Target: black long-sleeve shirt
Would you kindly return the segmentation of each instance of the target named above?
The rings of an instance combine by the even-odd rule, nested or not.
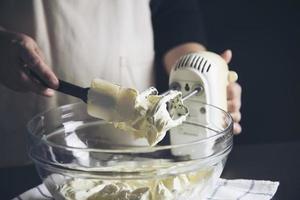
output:
[[[205,45],[206,44],[205,39],[204,29],[200,8],[198,4],[198,0],[151,0],[150,5],[152,16],[152,20],[154,35],[154,46],[156,54],[161,56],[165,53],[170,49],[175,46],[186,42],[198,42]]]

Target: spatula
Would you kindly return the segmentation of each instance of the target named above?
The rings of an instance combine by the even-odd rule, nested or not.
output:
[[[89,87],[88,88],[84,88],[73,84],[62,80],[58,80],[59,82],[59,87],[56,89],[55,90],[65,94],[70,95],[74,97],[76,97],[87,103],[87,98]],[[28,70],[28,72],[30,75],[31,76],[38,80],[41,84],[48,88],[50,88],[47,83],[38,76],[34,71],[30,70]]]

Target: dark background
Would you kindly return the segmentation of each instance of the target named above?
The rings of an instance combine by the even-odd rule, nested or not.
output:
[[[299,77],[300,67],[299,61],[300,55],[300,0],[231,0],[223,1],[217,0],[201,0],[200,3],[203,14],[209,51],[221,52],[228,47],[233,50],[233,59],[229,67],[239,73],[239,82],[242,86],[243,91],[242,96],[242,121],[243,131],[241,135],[235,138],[235,144],[256,143],[270,143],[286,141],[299,140],[300,136],[299,126],[300,122],[299,112],[300,110],[300,81]]]
[[[300,163],[299,151],[300,145],[300,133],[299,129],[300,121],[300,77],[300,0],[229,0],[225,1],[215,0],[200,0],[205,25],[208,44],[208,49],[219,53],[229,47],[233,52],[233,59],[229,67],[238,72],[239,80],[243,90],[242,95],[242,119],[241,123],[243,128],[242,134],[235,137],[235,147],[230,155],[223,173],[221,177],[232,179],[240,178],[279,181],[280,185],[273,200],[292,200],[300,199],[300,175],[299,171]]]

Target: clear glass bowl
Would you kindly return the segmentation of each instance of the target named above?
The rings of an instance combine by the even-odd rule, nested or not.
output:
[[[146,142],[142,139],[135,139],[129,134],[116,129],[112,125],[87,115],[85,103],[77,103],[56,108],[35,116],[28,124],[30,142],[29,153],[35,164],[39,174],[48,189],[55,199],[98,200],[106,199],[155,200],[198,200],[203,198],[212,188],[222,171],[228,155],[233,145],[233,136],[232,132],[233,126],[232,119],[229,114],[213,106],[202,104],[210,116],[211,120],[203,119],[203,123],[187,123],[182,127],[191,126],[187,128],[198,135],[195,140],[184,142],[177,140],[176,144],[168,145],[164,144],[153,147],[145,146]],[[183,128],[178,126],[179,131]]]

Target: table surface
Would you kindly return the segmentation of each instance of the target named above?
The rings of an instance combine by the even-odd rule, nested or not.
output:
[[[300,199],[300,172],[298,171],[300,168],[300,159],[299,155],[300,151],[300,141],[296,141],[292,142],[288,142],[272,144],[262,144],[240,145],[235,145],[227,161],[226,166],[221,177],[229,179],[237,179],[239,178],[248,179],[267,180],[280,181],[280,185],[276,194],[274,200],[295,200]],[[24,166],[26,167],[21,167],[5,169],[0,169],[0,195],[1,199],[9,199],[39,184],[40,181],[33,166]]]
[[[223,178],[232,179],[242,178],[247,179],[269,180],[281,182],[276,194],[273,199],[276,200],[296,200],[300,199],[300,150],[300,141],[292,141],[294,142],[274,143],[275,144],[239,145],[234,147],[228,159],[222,175]]]

